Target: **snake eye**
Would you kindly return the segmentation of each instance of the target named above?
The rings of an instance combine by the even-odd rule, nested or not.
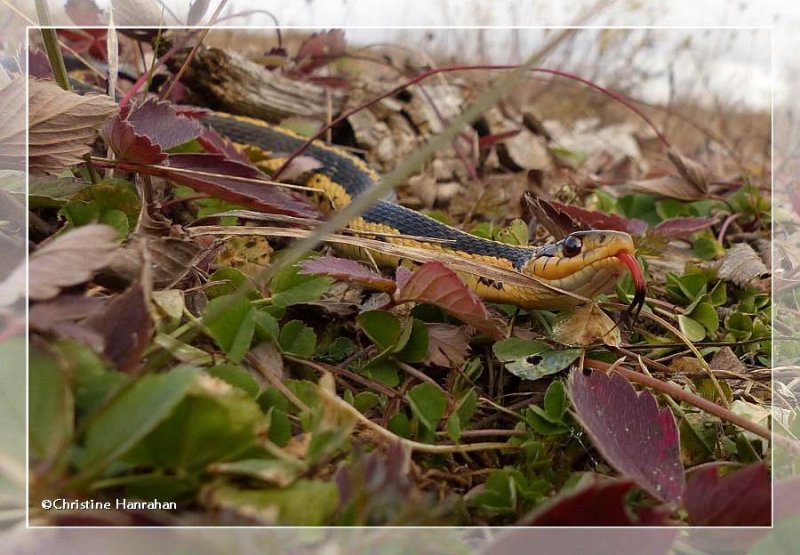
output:
[[[576,256],[581,253],[582,249],[582,242],[580,238],[574,235],[570,235],[565,238],[563,242],[562,251],[564,255],[569,258]]]

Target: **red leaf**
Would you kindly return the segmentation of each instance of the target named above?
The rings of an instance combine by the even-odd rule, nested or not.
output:
[[[569,393],[578,419],[591,438],[594,445],[607,461],[618,471],[655,497],[670,502],[678,501],[683,493],[685,480],[680,458],[678,431],[672,414],[667,408],[659,409],[655,397],[647,391],[636,392],[628,380],[616,373],[610,375],[594,370],[588,377],[581,372],[572,372],[569,379]]]
[[[295,58],[297,70],[303,73],[309,73],[320,67],[324,66],[346,53],[346,44],[344,31],[335,29],[324,32],[314,34],[304,41],[299,48]]]
[[[597,229],[616,230],[626,232],[633,235],[641,235],[645,233],[647,229],[647,223],[642,220],[634,218],[628,219],[621,216],[582,208],[553,201],[552,205],[558,209],[566,213],[591,229]]]
[[[80,54],[87,54],[96,59],[105,62],[107,61],[107,29],[78,29],[74,30],[60,29],[56,31],[60,37],[68,43],[71,48]]]
[[[504,338],[504,332],[499,323],[493,320],[484,304],[473,291],[466,286],[456,273],[440,262],[432,261],[424,264],[409,276],[399,268],[396,277],[398,288],[395,297],[397,302],[420,302],[434,304],[469,325],[495,339]]]
[[[307,260],[301,263],[300,273],[306,275],[322,275],[331,277],[341,281],[355,282],[372,288],[391,293],[397,288],[394,281],[382,276],[363,264],[352,260],[329,256],[324,256]]]
[[[238,177],[263,181],[264,175],[252,166],[228,159],[221,155],[188,153],[170,155],[168,161],[170,167],[152,166],[141,170],[190,187],[218,198],[264,212],[290,215],[301,217],[318,218],[320,214],[304,201],[268,184],[235,180],[227,177]],[[212,176],[174,172],[169,168],[182,169],[217,174]]]
[[[198,138],[198,141],[207,153],[224,155],[226,158],[243,163],[247,165],[251,165],[250,161],[244,153],[238,150],[230,140],[222,136],[214,130],[204,126]]]
[[[104,140],[115,153],[119,159],[132,161],[144,164],[156,164],[166,159],[168,154],[146,137],[138,135],[129,123],[120,115],[112,120],[101,132]]]
[[[521,520],[517,525],[522,526],[627,526],[642,525],[655,526],[667,524],[665,511],[643,511],[641,518],[631,512],[626,505],[625,498],[629,491],[635,486],[634,482],[627,480],[602,480],[595,477],[586,485],[581,486],[560,495]]]
[[[699,526],[771,526],[771,483],[768,470],[763,463],[754,463],[720,478],[719,471],[721,467],[717,465],[704,467],[690,472],[684,500],[691,524]]]
[[[202,130],[200,123],[192,118],[180,116],[171,103],[149,99],[142,104],[131,109],[123,108],[120,113],[105,129],[104,138],[120,159],[143,163],[158,163],[167,158],[166,150],[187,142],[199,136]]]
[[[145,136],[165,150],[185,143],[199,136],[202,130],[201,125],[194,119],[178,115],[177,111],[171,103],[158,100],[154,98],[150,98],[132,110],[127,119],[138,135]]]
[[[715,224],[718,219],[707,217],[685,217],[681,218],[673,218],[660,223],[653,229],[653,233],[672,239],[687,237],[694,233],[707,228]]]

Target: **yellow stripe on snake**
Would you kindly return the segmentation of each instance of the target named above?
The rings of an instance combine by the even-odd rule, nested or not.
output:
[[[630,270],[637,289],[631,309],[644,301],[645,285],[642,271],[633,255],[634,245],[631,236],[624,232],[608,230],[577,231],[552,244],[536,247],[515,246],[478,237],[454,228],[418,212],[388,201],[379,201],[347,226],[356,231],[381,233],[381,240],[399,245],[447,253],[484,264],[489,275],[491,267],[501,268],[534,277],[542,286],[524,287],[469,273],[459,272],[460,276],[470,288],[487,301],[512,304],[529,309],[555,309],[573,306],[582,302],[580,297],[589,298],[611,290],[621,275]],[[379,180],[379,175],[357,157],[341,149],[316,141],[304,153],[321,165],[311,171],[304,185],[320,191],[318,198],[320,208],[326,212],[340,209]],[[204,117],[203,122],[236,143],[254,146],[271,156],[270,161],[260,164],[266,171],[275,170],[293,152],[305,143],[305,139],[287,130],[269,125],[261,121],[215,112]],[[382,265],[397,265],[399,258],[375,253],[368,256],[360,247],[344,247],[348,255],[363,258],[367,256]],[[581,296],[574,298],[563,291]],[[405,237],[391,237],[394,233]]]

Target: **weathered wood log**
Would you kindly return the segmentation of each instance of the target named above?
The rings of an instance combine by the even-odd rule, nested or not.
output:
[[[327,120],[329,113],[329,102],[333,116],[339,113],[347,98],[347,92],[340,89],[327,88],[317,84],[291,79],[269,70],[232,51],[200,46],[181,80],[197,94],[201,96],[212,109],[243,115],[277,123],[289,117],[298,116],[323,121]],[[170,59],[168,65],[170,71],[177,73],[189,54],[188,48]]]

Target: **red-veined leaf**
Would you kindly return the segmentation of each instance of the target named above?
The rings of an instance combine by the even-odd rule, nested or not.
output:
[[[685,480],[680,455],[678,432],[673,415],[667,408],[659,409],[655,397],[648,391],[636,392],[629,381],[616,372],[609,375],[599,371],[593,371],[586,377],[582,372],[572,371],[569,380],[569,391],[576,416],[591,438],[595,447],[615,469],[655,497],[670,502],[678,502],[684,490]]]
[[[771,483],[768,470],[763,463],[754,463],[724,476],[719,475],[720,465],[708,466],[690,472],[684,500],[691,524],[699,526],[769,526],[771,522]]]
[[[478,296],[466,286],[456,273],[438,261],[432,261],[424,264],[409,275],[398,268],[397,277],[398,289],[395,295],[397,302],[418,302],[434,304],[469,325],[493,338],[498,339],[504,336],[504,332],[500,324],[493,320],[488,310]]]
[[[382,276],[365,265],[353,260],[329,256],[324,256],[303,261],[300,265],[300,273],[306,275],[322,275],[331,277],[341,281],[355,282],[381,291],[392,292],[396,289],[395,281]]]

